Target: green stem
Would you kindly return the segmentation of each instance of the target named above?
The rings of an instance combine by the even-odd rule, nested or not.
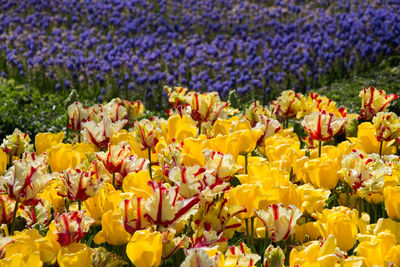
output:
[[[247,244],[250,244],[249,230],[248,219],[249,218],[245,218],[246,233]]]
[[[319,143],[318,152],[318,156],[320,159],[322,152],[322,142],[320,139]]]
[[[245,174],[248,174],[248,154],[246,154],[244,155],[245,159]]]
[[[113,174],[112,184],[114,188],[116,188],[115,185],[115,171]]]
[[[68,140],[69,130],[68,126],[69,122],[69,117],[67,113],[66,119],[66,123],[67,121],[66,126],[66,134],[65,139]]]
[[[198,129],[198,137],[201,133],[201,122],[199,122]]]
[[[290,172],[289,180],[292,182],[295,182],[293,181],[294,177],[294,174],[293,167],[291,167]]]
[[[151,154],[151,148],[148,148],[148,152],[149,166],[149,172],[151,180],[153,179],[152,174],[152,169]]]
[[[383,143],[383,139],[380,143],[379,154],[381,157],[382,155]]]
[[[251,217],[250,224],[251,222],[251,247],[253,251],[253,253],[257,252],[255,250],[255,241],[254,243],[255,232],[254,223],[255,217]]]
[[[14,209],[13,217],[10,230],[10,235],[11,237],[14,233],[15,225],[16,218],[16,214],[18,209],[18,205],[19,203],[20,202],[16,201]]]
[[[65,203],[66,212],[69,212],[69,205],[68,198],[64,198],[64,205]]]

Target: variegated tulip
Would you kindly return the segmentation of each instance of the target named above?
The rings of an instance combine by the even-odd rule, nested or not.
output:
[[[8,224],[12,222],[13,215],[15,204],[15,202],[4,195],[0,195],[0,224]]]
[[[330,140],[333,136],[341,130],[346,120],[345,118],[338,118],[332,113],[330,113],[324,110],[320,112],[315,112],[309,115],[305,116],[303,122],[302,120],[302,125],[306,133],[314,140],[322,141],[326,141]]]
[[[83,107],[82,103],[81,103],[77,101],[68,106],[67,110],[69,119],[68,122],[68,128],[69,128],[73,131],[79,132],[78,131],[82,130],[82,124],[90,119],[90,113],[88,108]]]
[[[29,143],[31,140],[28,134],[22,132],[18,129],[15,129],[12,135],[7,135],[0,147],[0,148],[10,156],[15,156],[19,157],[22,153],[27,152],[32,152],[33,150],[33,145]]]
[[[103,116],[106,115],[110,118],[112,122],[116,122],[121,120],[125,120],[128,114],[126,109],[124,105],[123,104],[122,100],[118,98],[115,98],[113,99],[105,105],[103,106],[104,114]]]
[[[375,134],[376,137],[378,142],[396,140],[394,139],[400,138],[400,118],[398,118],[396,114],[392,112],[380,112],[376,114],[376,116],[372,119],[376,131]]]
[[[342,168],[339,172],[343,177],[346,182],[351,186],[354,191],[358,193],[358,195],[364,198],[368,195],[374,193],[381,193],[384,186],[384,180],[385,176],[390,176],[392,173],[392,168],[383,161],[378,154],[365,154],[360,151],[354,150],[353,152],[347,155],[344,155],[341,164]]]
[[[200,123],[200,124],[208,122],[214,123],[218,118],[226,118],[226,114],[224,110],[230,104],[221,101],[217,92],[203,93],[203,94],[195,92],[189,92],[186,96],[186,103],[190,105],[191,109],[191,117],[196,121]]]
[[[137,142],[140,146],[141,150],[152,149],[155,147],[158,142],[157,131],[155,124],[150,121],[146,119],[143,119],[143,120],[136,122],[134,128],[134,135]]]
[[[84,236],[88,232],[90,225],[94,223],[94,219],[85,214],[86,211],[76,211],[74,210],[60,215],[56,214],[55,219],[54,217],[56,230],[55,233],[57,236],[57,240],[61,246],[67,246],[73,243],[78,243]]]
[[[183,143],[179,144],[175,143],[172,143],[158,153],[158,159],[160,166],[162,172],[164,176],[168,177],[169,173],[172,168],[177,167],[182,165],[183,155],[182,156]]]
[[[216,249],[204,247],[199,247],[197,248],[192,248],[188,250],[186,250],[186,255],[185,259],[182,263],[181,266],[225,266],[224,261],[224,255]]]
[[[108,144],[108,151],[106,152],[100,152],[96,153],[97,158],[102,162],[107,170],[111,173],[121,172],[124,161],[129,157],[131,153],[131,149],[128,143],[126,142],[122,142],[117,145],[114,145]]]
[[[70,169],[63,171],[59,178],[59,182],[61,186],[58,189],[58,195],[65,197],[72,201],[80,201],[82,202],[96,194],[98,190],[101,186],[103,181],[99,175],[96,171],[88,170],[86,171],[77,167],[76,169]]]
[[[175,222],[198,203],[199,199],[197,197],[193,197],[188,199],[180,199],[178,195],[180,189],[176,186],[168,188],[168,187],[160,182],[157,182],[152,181],[148,183],[152,186],[154,194],[151,198],[147,199],[145,204],[146,212],[146,217],[151,223],[166,227],[173,224]]]
[[[13,161],[14,165],[8,170],[4,176],[4,182],[6,185],[6,190],[10,199],[14,200],[25,205],[28,205],[52,178],[48,172],[47,157],[44,153],[38,156],[34,153],[25,153],[22,159]]]
[[[399,96],[395,94],[386,95],[386,92],[383,90],[378,90],[373,87],[368,88],[364,88],[360,91],[359,96],[361,97],[362,103],[361,108],[362,106],[361,114],[364,120],[370,120],[379,112],[385,112],[390,104],[390,102],[398,98]]]
[[[171,108],[175,110],[178,106],[182,105],[182,106],[186,104],[186,101],[185,96],[188,90],[187,88],[181,87],[177,87],[171,88],[167,86],[164,86],[164,91],[167,93],[169,100],[168,99]]]
[[[203,152],[206,164],[205,165],[206,168],[212,171],[212,172],[217,178],[225,181],[229,181],[237,171],[238,169],[235,162],[233,158],[230,154],[225,154],[208,149],[204,149]]]
[[[139,118],[144,115],[145,108],[143,104],[140,100],[132,101],[122,100],[125,107],[127,111],[127,114],[126,119],[128,120],[128,124],[129,126],[133,126],[134,122]]]
[[[137,198],[136,197],[129,199],[125,199],[121,202],[119,206],[122,216],[121,222],[123,226],[128,233],[132,234],[136,231],[141,230],[148,226],[149,224],[148,220],[145,217],[146,212],[145,207],[145,199],[139,197]]]
[[[267,108],[261,105],[259,101],[256,101],[251,103],[244,113],[244,117],[250,122],[251,127],[255,127],[262,117],[265,117],[270,118],[271,116],[271,111]]]
[[[302,214],[298,208],[294,205],[290,205],[286,208],[281,204],[274,204],[267,206],[266,210],[256,210],[254,211],[256,215],[263,223],[266,229],[269,238],[274,242],[282,240],[286,240],[294,231],[294,227],[297,221],[301,216]]]
[[[254,254],[246,245],[245,243],[241,242],[239,245],[235,246],[230,246],[226,252],[225,255],[225,266],[256,266],[256,264],[261,258],[258,254]]]
[[[298,113],[302,110],[305,101],[305,97],[300,93],[296,93],[292,90],[288,90],[282,92],[281,96],[276,100],[271,102],[271,111],[272,115],[276,116],[277,119],[282,122],[288,119],[296,117]]]
[[[111,137],[117,132],[121,131],[127,122],[127,120],[121,120],[114,122],[107,116],[103,116],[102,120],[97,123],[94,121],[89,121],[82,124],[82,128],[81,133],[84,139],[84,143],[91,143],[95,145],[100,149],[104,149],[107,147]]]
[[[38,225],[46,227],[47,226],[48,226],[51,220],[51,210],[50,203],[47,202],[40,199],[36,205],[32,206],[22,206],[23,213],[22,215],[26,220],[26,225],[29,229]]]
[[[264,140],[280,131],[282,127],[281,128],[281,124],[277,120],[266,117],[268,116],[261,115],[258,122],[255,126],[255,129],[257,129],[261,130],[262,134],[260,138],[258,139],[257,144],[257,145],[261,145],[264,141]]]

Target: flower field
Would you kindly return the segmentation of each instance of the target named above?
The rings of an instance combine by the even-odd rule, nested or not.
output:
[[[361,71],[378,63],[382,57],[399,53],[400,37],[400,10],[398,1],[306,0],[267,1],[211,0],[182,1],[148,0],[106,0],[88,1],[66,0],[43,1],[19,0],[1,0],[2,11],[0,15],[0,72],[2,76],[31,84],[42,90],[57,90],[75,88],[83,95],[107,101],[118,96],[128,99],[141,99],[153,107],[166,108],[161,95],[163,86],[184,86],[197,91],[216,91],[224,98],[234,87],[243,97],[253,100],[255,96],[265,105],[283,90],[294,89],[304,92],[341,77],[346,77],[354,71]]]
[[[0,266],[90,266],[103,267],[136,266],[228,267],[237,266],[340,266],[347,267],[400,266],[400,105],[398,83],[400,75],[400,1],[393,0],[111,0],[0,0]]]
[[[116,98],[103,105],[86,106],[75,100],[68,107],[68,132],[38,133],[33,142],[28,135],[17,129],[4,139],[0,147],[1,211],[0,266],[9,266],[270,266],[400,266],[400,156],[400,119],[389,107],[399,96],[371,87],[360,90],[360,114],[351,113],[332,100],[312,92],[307,95],[285,90],[266,107],[255,101],[245,110],[236,109],[220,99],[216,92],[200,93],[181,87],[165,88],[170,107],[164,116],[146,116],[145,105],[139,100],[133,102]]]

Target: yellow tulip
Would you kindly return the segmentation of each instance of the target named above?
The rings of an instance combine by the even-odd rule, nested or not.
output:
[[[294,231],[295,239],[301,243],[316,240],[320,238],[320,232],[319,234],[318,224],[315,222],[310,222],[300,225],[295,225],[294,227]]]
[[[87,267],[91,266],[92,260],[92,249],[87,246],[86,244],[78,243],[73,243],[66,247],[63,247],[59,252],[57,256],[57,263],[58,263],[60,267],[73,267],[78,266]]]
[[[213,136],[223,135],[227,135],[231,133],[231,130],[230,132],[233,123],[237,123],[240,119],[238,117],[234,116],[228,119],[220,119],[220,118],[216,120],[212,127],[212,130]]]
[[[26,229],[21,232],[16,232],[16,234],[12,236],[14,242],[8,245],[5,249],[5,258],[8,258],[15,254],[21,254],[25,259],[29,257],[29,255],[38,252],[37,243],[36,245],[36,240],[42,238],[37,229],[26,230]]]
[[[312,241],[311,243],[307,243],[307,247],[301,247],[292,249],[290,253],[289,264],[290,267],[299,266],[313,266],[328,267],[335,266],[339,259],[340,255],[337,254],[336,245],[336,240],[334,236],[330,235],[323,241]]]
[[[7,165],[9,162],[9,158],[7,154],[7,153],[0,149],[0,176],[3,175],[7,167]]]
[[[21,267],[39,267],[43,266],[43,262],[40,259],[40,254],[37,250],[35,252],[26,256],[24,256],[21,254],[17,253],[5,258],[1,260],[0,261],[0,266],[5,267],[12,267],[16,266]]]
[[[358,130],[357,137],[351,137],[347,138],[353,143],[356,144],[356,149],[360,149],[364,152],[368,154],[373,153],[379,153],[380,147],[380,142],[378,142],[376,137],[375,136],[375,132],[376,134],[375,128],[373,124],[369,122],[363,122],[365,123],[361,123],[358,127]],[[382,155],[394,154],[393,153],[395,148],[387,144],[389,143],[384,141],[383,144]]]
[[[397,246],[394,246],[390,249],[385,258],[385,266],[389,266],[391,265],[396,266],[400,266],[400,245],[395,245]]]
[[[139,230],[141,231],[136,231],[130,240],[126,248],[126,254],[133,264],[137,267],[157,266],[161,263],[162,249],[162,236],[160,232],[151,232],[147,230]]]
[[[239,154],[246,155],[254,150],[257,144],[258,139],[262,136],[263,132],[262,131],[257,129],[253,130],[245,129],[246,130],[241,130],[237,131],[232,134],[234,138],[236,137],[238,141],[239,149]]]
[[[338,163],[333,159],[329,158],[327,154],[322,154],[320,158],[311,159],[305,162],[304,167],[304,172],[307,177],[306,180],[310,182],[317,187],[322,188],[329,189],[333,189],[337,184],[339,180],[339,175],[336,173],[340,170]]]
[[[47,202],[49,202],[52,207],[53,207],[55,212],[60,213],[64,212],[65,207],[65,203],[64,198],[58,195],[58,190],[57,190],[61,185],[58,180],[51,180],[38,195],[39,198],[43,199]]]
[[[59,145],[51,147],[48,151],[49,163],[52,171],[57,172],[61,172],[69,168],[74,168],[85,159],[81,157],[81,153],[75,149],[73,145],[69,144],[59,144]]]
[[[48,132],[46,133],[38,133],[35,137],[35,144],[36,154],[40,154],[47,151],[52,146],[60,144],[63,140],[65,136],[63,132],[58,132],[60,133],[55,134]]]
[[[184,145],[182,151],[182,164],[186,166],[190,166],[197,165],[203,166],[205,163],[203,152],[204,146],[203,148],[204,136],[203,137],[193,138],[189,138],[184,141]]]
[[[374,229],[373,230],[373,234],[376,235],[377,235],[381,232],[389,231],[395,235],[398,244],[400,241],[400,222],[392,221],[394,220],[387,218],[389,219],[380,218],[377,222]]]
[[[96,195],[90,198],[83,202],[83,206],[87,213],[91,218],[95,219],[95,225],[99,225],[101,221],[103,214],[110,210],[117,209],[119,204],[122,200],[121,191],[113,189],[115,188],[109,183],[105,183],[102,188],[98,191]]]
[[[400,220],[400,186],[393,187],[392,186],[388,186],[383,189],[384,196],[384,201],[386,210],[389,217],[393,219]]]
[[[230,189],[226,194],[228,200],[227,205],[239,205],[247,209],[245,212],[238,214],[237,218],[250,218],[255,216],[254,209],[259,209],[260,203],[268,197],[262,194],[262,189],[259,184],[243,184]]]
[[[216,137],[208,139],[202,143],[205,149],[206,148],[219,152],[232,155],[233,158],[236,163],[236,161],[240,151],[240,141],[237,136],[236,137],[234,133],[229,135],[225,136],[220,135]]]
[[[302,203],[300,209],[300,211],[304,212],[305,210],[308,214],[312,214],[316,211],[317,212],[321,212],[323,209],[324,205],[326,201],[330,195],[330,191],[325,189],[316,189],[312,186],[309,184],[303,184],[305,185],[298,186],[296,189],[297,194],[299,199],[299,203]]]
[[[188,138],[192,137],[196,137],[197,131],[197,127],[194,121],[188,118],[187,116],[183,115],[182,117],[178,115],[175,115],[168,118],[168,137],[167,139],[168,143],[175,142],[181,142]]]
[[[119,246],[124,245],[128,243],[131,236],[124,228],[120,221],[122,216],[119,210],[110,210],[103,214],[101,222],[102,226],[102,230],[95,235],[94,240],[96,244],[100,244],[106,242],[114,246]]]
[[[332,234],[337,240],[337,243],[339,248],[344,251],[348,251],[355,245],[357,237],[358,231],[357,227],[358,225],[358,214],[357,210],[351,210],[346,207],[334,207],[332,210],[325,209],[322,213],[318,214],[318,221],[317,221],[320,231],[321,235],[325,238]]]
[[[40,252],[40,257],[43,262],[47,264],[54,264],[56,260],[57,255],[61,248],[60,244],[56,241],[56,238],[52,238],[49,234],[48,236],[40,238],[35,241]]]
[[[376,266],[391,266],[389,265],[385,265],[385,260],[389,252],[392,248],[396,246],[396,237],[392,233],[388,232],[382,232],[375,236],[360,236],[360,242],[357,247],[355,251],[358,256],[364,257],[364,262],[365,266],[369,267]]]
[[[131,173],[126,176],[123,182],[123,183],[122,187],[124,192],[128,192],[133,193],[137,197],[149,198],[153,194],[153,190],[152,189],[148,183],[151,179],[148,171],[143,170],[136,173]]]
[[[280,161],[285,154],[289,153],[290,149],[294,149],[296,152],[296,154],[300,154],[300,142],[297,136],[283,136],[284,132],[276,134],[269,137],[264,140],[264,145],[259,147],[259,152],[266,156],[270,162],[276,161]]]

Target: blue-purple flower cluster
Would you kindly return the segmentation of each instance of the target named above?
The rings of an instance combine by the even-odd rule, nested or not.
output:
[[[382,56],[399,52],[400,40],[400,0],[315,0],[247,0],[78,0],[0,0],[0,70],[2,75],[20,79],[48,89],[75,88],[100,97],[139,93],[150,99],[157,98],[159,102],[163,85],[183,85],[195,90],[217,91],[224,97],[232,88],[244,95],[265,96],[272,90],[288,88],[302,90],[317,86],[325,80],[340,76],[347,71],[377,62]]]

